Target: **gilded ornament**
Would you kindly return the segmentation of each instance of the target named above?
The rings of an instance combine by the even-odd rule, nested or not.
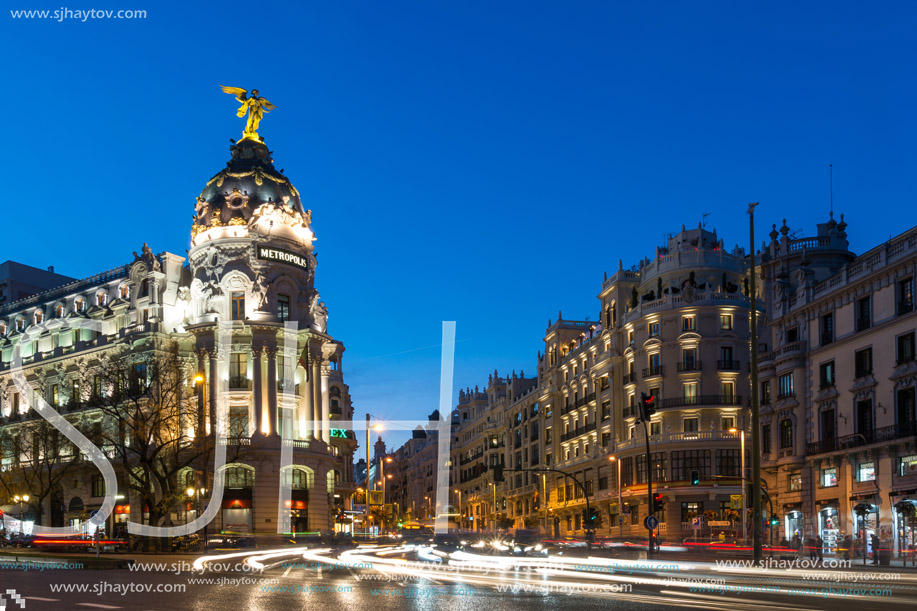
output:
[[[247,225],[246,221],[240,217],[234,217],[228,222],[228,226],[243,226]]]

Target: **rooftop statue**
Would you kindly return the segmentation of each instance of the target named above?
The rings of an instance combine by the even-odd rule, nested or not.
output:
[[[244,139],[252,139],[260,142],[261,140],[257,132],[260,122],[264,114],[276,108],[274,105],[264,98],[259,96],[259,90],[253,89],[250,95],[244,88],[221,86],[223,92],[235,96],[242,105],[237,112],[237,116],[241,118],[248,114],[246,126],[243,132]]]

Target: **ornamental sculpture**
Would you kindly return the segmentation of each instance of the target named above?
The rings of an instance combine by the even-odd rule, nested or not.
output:
[[[223,92],[235,96],[242,105],[237,112],[237,116],[241,118],[248,114],[246,126],[243,132],[243,139],[252,139],[260,142],[261,140],[257,132],[260,122],[264,114],[276,108],[274,105],[264,98],[259,96],[259,91],[256,89],[252,89],[250,96],[248,91],[244,89],[235,87],[220,86]]]

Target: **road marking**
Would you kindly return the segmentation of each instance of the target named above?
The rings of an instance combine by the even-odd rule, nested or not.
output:
[[[320,568],[318,568],[317,573],[318,579],[323,579],[322,569]]]
[[[292,569],[292,567],[288,567],[283,574],[282,577],[285,578],[288,576]]]
[[[124,607],[116,606],[106,605],[91,603],[76,603],[77,606],[84,606],[105,609],[119,609]]]

